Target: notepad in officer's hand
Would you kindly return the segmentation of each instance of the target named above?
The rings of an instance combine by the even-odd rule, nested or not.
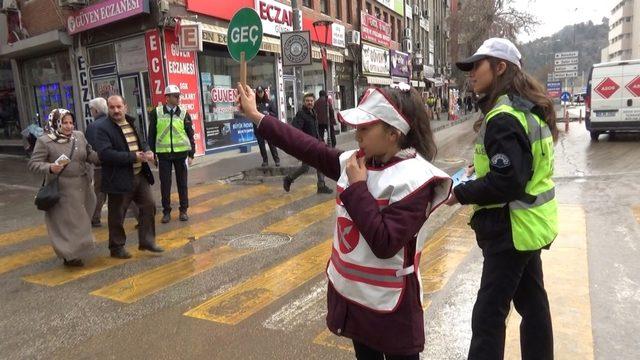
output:
[[[474,171],[471,175],[467,175],[467,167],[463,167],[454,174],[452,176],[453,186],[454,188],[459,185],[469,181],[477,179],[476,178],[476,174]]]

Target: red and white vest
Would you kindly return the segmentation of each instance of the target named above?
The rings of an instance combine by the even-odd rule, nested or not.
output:
[[[349,185],[345,168],[347,161],[355,151],[348,151],[340,155],[341,175],[337,183],[336,227],[334,233],[332,253],[326,270],[329,281],[340,295],[349,300],[374,311],[386,313],[395,311],[402,298],[406,282],[404,277],[415,272],[420,284],[420,294],[422,299],[422,287],[418,270],[420,255],[426,239],[423,233],[425,225],[415,234],[416,252],[413,262],[407,260],[406,247],[389,259],[381,259],[376,257],[350,217],[339,196]],[[434,196],[432,204],[427,209],[427,216],[447,199],[450,193],[452,184],[449,176],[423,158],[412,149],[402,150],[398,155],[404,159],[387,167],[367,170],[367,187],[378,203],[379,207],[383,208],[403,199],[430,183],[434,183]],[[410,263],[414,265],[405,266]]]

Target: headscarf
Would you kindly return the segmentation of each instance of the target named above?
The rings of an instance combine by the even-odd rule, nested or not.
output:
[[[68,114],[70,114],[75,125],[75,118],[73,114],[68,110],[62,108],[58,108],[51,111],[48,117],[47,126],[46,124],[45,130],[48,136],[53,140],[58,143],[68,143],[72,136],[68,136],[58,131],[61,125],[63,117]]]

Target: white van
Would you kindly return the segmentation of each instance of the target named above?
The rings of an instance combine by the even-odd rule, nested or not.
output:
[[[592,140],[597,140],[600,134],[607,132],[630,131],[640,131],[640,60],[623,61],[594,64],[589,74],[585,103],[586,107],[586,127],[590,132]]]

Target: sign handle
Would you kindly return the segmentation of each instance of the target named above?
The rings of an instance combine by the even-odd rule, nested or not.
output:
[[[243,87],[246,87],[247,68],[246,66],[245,53],[243,50],[240,54],[240,73],[241,83]]]

